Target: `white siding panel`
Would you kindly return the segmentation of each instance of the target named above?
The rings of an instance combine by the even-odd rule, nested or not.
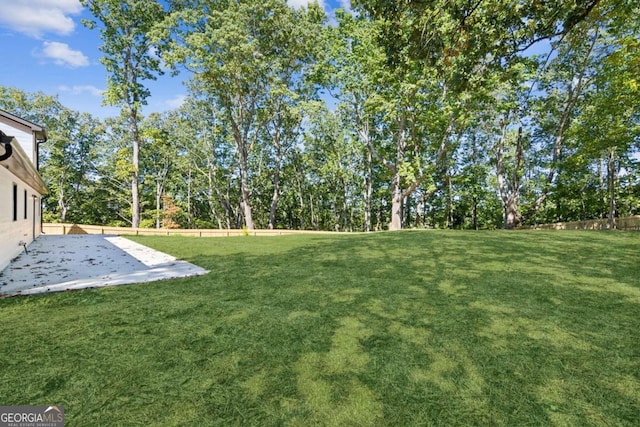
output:
[[[40,204],[40,195],[33,189],[17,178],[4,167],[0,167],[0,271],[6,267],[13,258],[20,254],[24,249],[18,242],[31,243],[35,234],[36,239],[40,234],[41,213]],[[17,221],[13,220],[13,184],[17,184]],[[27,189],[27,219],[24,218],[24,193]],[[33,213],[34,201],[33,194],[37,196],[35,203],[35,218]]]

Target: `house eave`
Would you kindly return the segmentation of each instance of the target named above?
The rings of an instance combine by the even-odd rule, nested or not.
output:
[[[42,126],[14,115],[4,110],[0,109],[0,115],[4,117],[9,120],[26,127],[30,128],[35,135],[37,141],[46,142],[48,137],[47,134],[46,129]]]
[[[42,195],[47,194],[48,191],[44,182],[40,176],[36,168],[25,153],[17,140],[14,137],[10,143],[13,152],[10,157],[0,162],[0,166],[4,167],[17,177]]]

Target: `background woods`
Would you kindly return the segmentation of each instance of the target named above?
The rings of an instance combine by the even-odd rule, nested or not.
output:
[[[163,6],[156,2],[87,0],[104,41],[104,61],[109,80],[104,102],[121,107],[122,115],[103,120],[66,108],[53,96],[0,86],[0,108],[46,126],[51,140],[42,147],[41,169],[50,192],[46,200],[45,221],[174,228],[276,228],[366,231],[415,227],[496,228],[550,222],[607,218],[612,224],[618,216],[640,214],[640,92],[640,9],[635,1],[539,2],[531,0],[402,2],[354,1],[352,11],[339,11],[330,20],[317,5],[293,9],[283,0],[206,1],[174,0]],[[140,109],[150,94],[143,82],[168,69],[180,70],[190,94],[180,109],[143,116]],[[136,22],[120,18],[134,10]]]

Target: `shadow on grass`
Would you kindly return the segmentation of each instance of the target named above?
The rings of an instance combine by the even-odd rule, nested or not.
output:
[[[138,425],[147,422],[164,424],[239,425],[636,425],[640,400],[639,358],[639,267],[625,257],[638,251],[638,243],[627,235],[600,233],[499,233],[407,232],[370,235],[222,239],[140,238],[136,240],[211,270],[207,276],[158,283],[0,302],[0,321],[10,330],[3,335],[1,360],[8,373],[0,383],[0,395],[7,396],[9,405],[47,400],[64,403],[70,422]],[[56,330],[56,340],[47,339]]]
[[[283,307],[296,307],[287,317],[316,316],[332,323],[331,346],[301,354],[298,358],[307,368],[299,373],[312,388],[298,387],[315,418],[344,420],[358,413],[366,417],[361,423],[370,423],[379,417],[402,424],[428,419],[467,424],[553,423],[598,422],[597,418],[631,420],[639,394],[622,386],[629,378],[616,372],[632,372],[629,362],[638,348],[629,338],[635,336],[639,289],[628,260],[615,258],[607,235],[596,235],[594,240],[571,236],[567,240],[548,234],[454,234],[402,233],[356,239],[321,239],[276,255],[246,255],[232,260],[228,269],[218,267],[215,281],[225,281],[228,286],[240,286],[260,304],[277,301]],[[605,355],[631,357],[611,370],[612,378],[599,373]],[[348,372],[337,368],[344,378],[333,382],[335,367],[350,361],[358,368]],[[598,400],[604,390],[614,404],[600,409]],[[252,274],[250,265],[273,265],[273,269]],[[345,381],[356,391],[339,393]],[[347,400],[335,400],[336,393]],[[236,271],[244,272],[233,281]],[[370,370],[373,365],[384,371]]]

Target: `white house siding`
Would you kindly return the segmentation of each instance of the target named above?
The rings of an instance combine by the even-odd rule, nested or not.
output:
[[[4,269],[21,251],[41,234],[41,197],[47,190],[37,169],[37,147],[36,134],[42,141],[46,141],[46,130],[38,125],[15,116],[0,109],[0,129],[5,137],[12,137],[11,143],[12,153],[10,157],[0,161],[0,270]],[[1,155],[7,151],[2,143]]]
[[[0,271],[6,267],[14,257],[20,254],[24,249],[19,242],[30,243],[41,234],[41,197],[37,191],[19,179],[4,167],[0,167]],[[16,219],[14,221],[14,202],[13,193],[14,183],[17,187]],[[25,210],[25,190],[26,192],[26,213]]]
[[[38,163],[35,160],[35,150],[34,137],[31,129],[25,127],[24,130],[16,128],[18,126],[23,127],[17,124],[15,126],[11,126],[5,123],[0,120],[0,130],[4,132],[7,135],[15,137],[18,141],[22,149],[27,156],[30,162],[34,164],[34,165]]]

